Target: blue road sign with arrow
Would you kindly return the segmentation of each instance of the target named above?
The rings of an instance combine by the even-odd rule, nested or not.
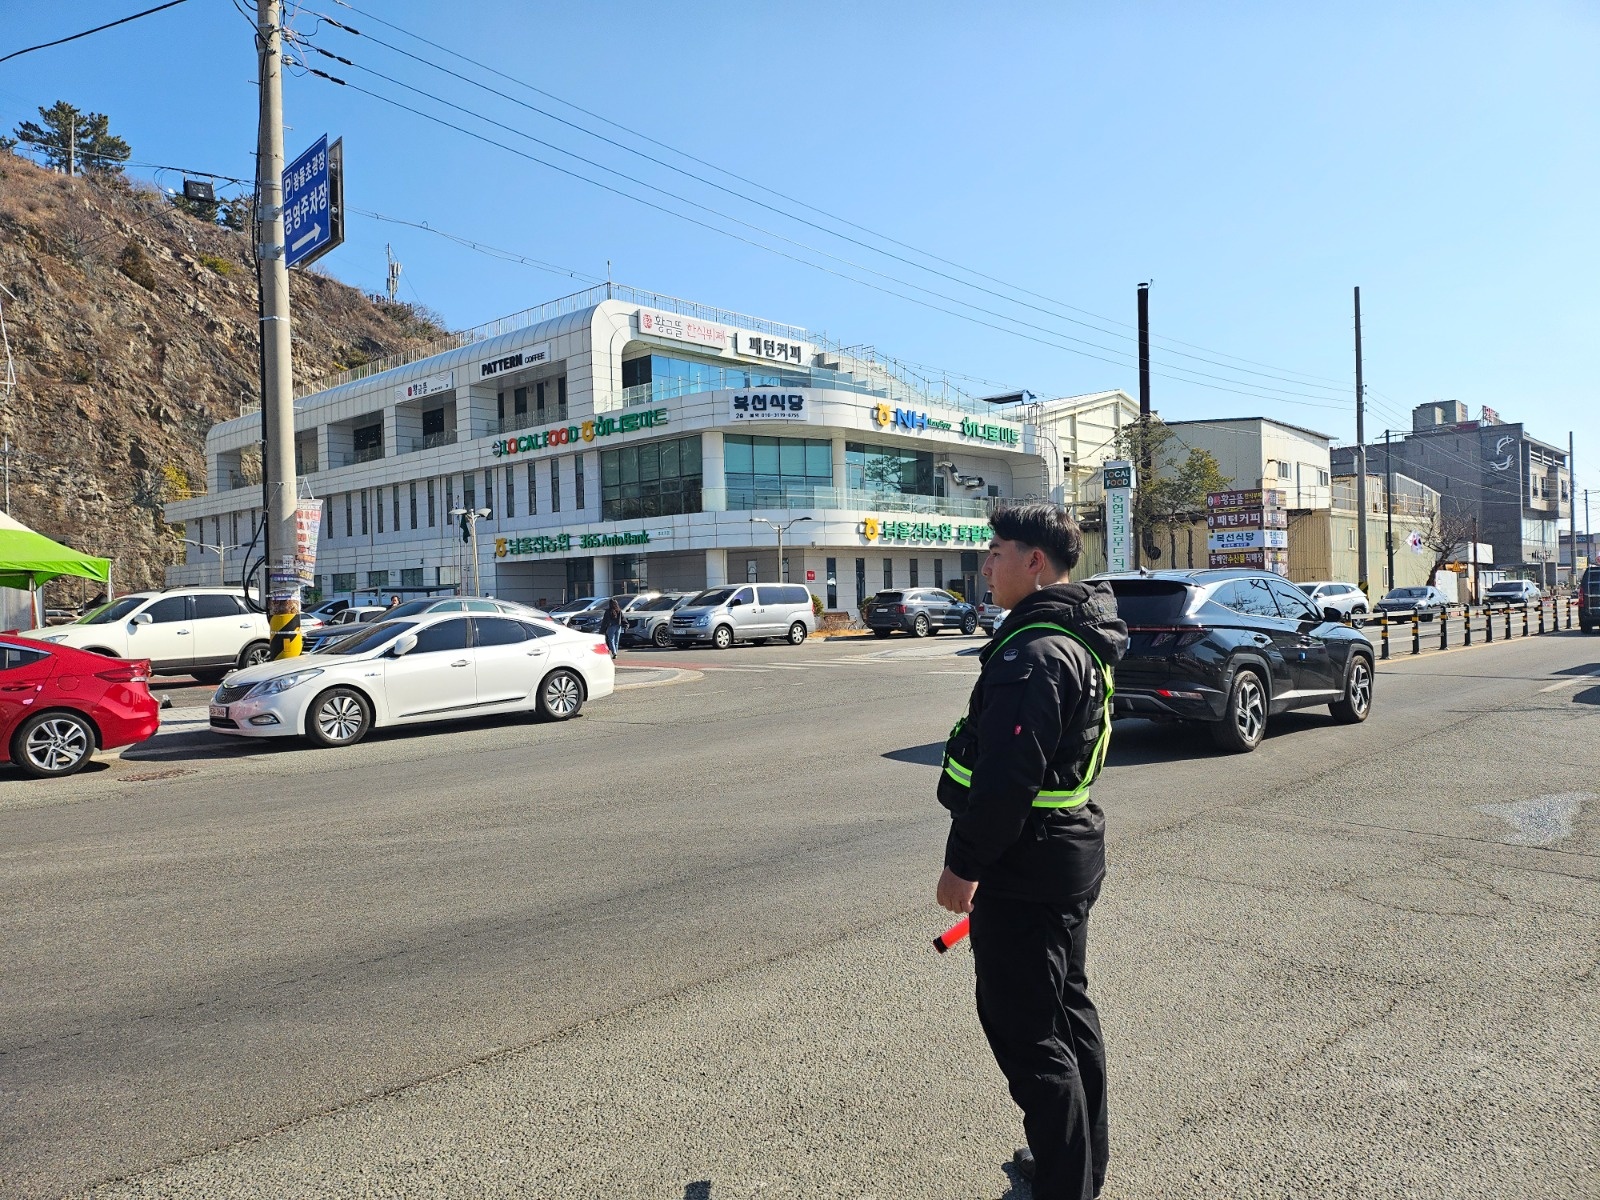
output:
[[[342,139],[330,145],[325,134],[284,169],[282,180],[284,235],[287,266],[306,265],[343,242],[342,169]]]

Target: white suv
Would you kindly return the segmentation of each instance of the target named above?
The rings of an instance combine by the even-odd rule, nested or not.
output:
[[[1346,616],[1353,617],[1370,613],[1370,604],[1366,595],[1356,585],[1335,581],[1313,581],[1296,584],[1321,610],[1334,609]]]
[[[270,629],[266,615],[251,608],[237,589],[191,587],[125,594],[70,624],[26,631],[22,636],[120,658],[148,659],[155,674],[188,674],[204,683],[218,683],[229,671],[266,661],[270,654]]]

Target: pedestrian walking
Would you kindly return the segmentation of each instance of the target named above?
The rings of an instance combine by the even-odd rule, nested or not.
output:
[[[608,600],[601,625],[602,631],[612,658],[616,659],[624,620],[622,609],[618,601],[614,597]]]
[[[401,600],[399,594],[391,594],[387,606],[384,611],[386,613],[400,606]]]
[[[1081,532],[1061,507],[1037,501],[998,509],[989,519],[993,534],[982,570],[998,606],[1011,610],[997,636],[980,654],[981,674],[946,746],[938,798],[953,814],[936,899],[954,913],[969,913],[979,1021],[1022,1116],[1028,1146],[1015,1152],[1018,1173],[1032,1180],[1035,1200],[1092,1200],[1104,1184],[1109,1153],[1105,1051],[1086,972],[1088,917],[1104,878],[1104,816],[1088,789],[1104,763],[1110,735],[1112,668],[1126,650],[1127,632],[1108,584],[1070,580],[1082,552]]]

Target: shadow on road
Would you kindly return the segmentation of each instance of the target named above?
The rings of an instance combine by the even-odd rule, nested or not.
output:
[[[1575,694],[1572,698],[1573,703],[1592,705],[1600,705],[1600,686],[1585,689]]]
[[[943,761],[944,743],[939,742],[884,752],[882,757],[899,762],[922,766],[940,766]]]

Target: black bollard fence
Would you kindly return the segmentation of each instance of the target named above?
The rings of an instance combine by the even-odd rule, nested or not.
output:
[[[1411,617],[1412,635],[1412,655],[1420,654],[1420,615],[1414,610]]]
[[[1472,644],[1472,625],[1473,611],[1469,604],[1463,607],[1464,629],[1463,645],[1469,648]]]
[[[1512,623],[1511,608],[1508,603],[1504,608],[1504,638],[1509,641],[1512,636]]]
[[[1449,611],[1445,611],[1440,613],[1439,622],[1439,649],[1444,650],[1448,649],[1448,626],[1450,615]]]
[[[1387,661],[1390,656],[1389,631],[1389,622],[1386,614],[1380,616],[1379,622],[1380,628],[1380,658]]]

